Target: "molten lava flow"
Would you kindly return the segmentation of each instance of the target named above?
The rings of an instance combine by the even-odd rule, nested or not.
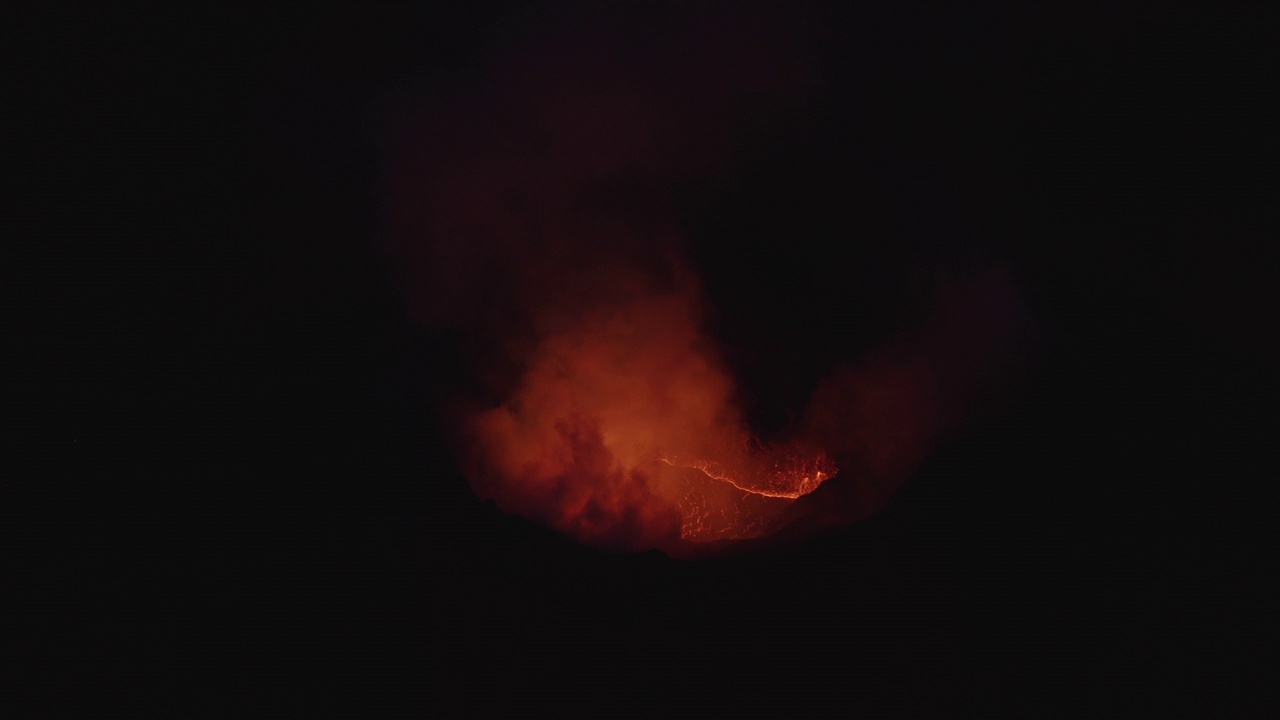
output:
[[[711,479],[726,483],[744,492],[765,497],[794,499],[806,495],[816,489],[821,483],[834,475],[834,466],[824,454],[804,461],[800,467],[788,467],[777,465],[763,470],[764,478],[757,476],[750,481],[732,472],[721,463],[713,460],[697,459],[682,462],[664,458],[658,459],[671,466],[697,469]]]
[[[641,292],[620,302],[606,303],[556,320],[557,329],[544,336],[517,389],[507,403],[476,415],[470,428],[475,450],[472,471],[478,490],[505,508],[532,515],[586,542],[633,549],[670,548],[679,543],[754,537],[793,500],[809,493],[837,472],[827,455],[792,444],[765,447],[754,441],[733,401],[733,380],[698,327],[700,305],[696,290],[686,285]]]

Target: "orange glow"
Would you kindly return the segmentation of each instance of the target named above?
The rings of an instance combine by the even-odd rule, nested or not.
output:
[[[727,44],[719,23],[651,55],[623,39],[563,38],[495,59],[491,79],[471,94],[435,96],[397,123],[388,180],[388,233],[405,265],[414,313],[441,340],[441,373],[431,381],[463,475],[478,496],[592,546],[696,557],[794,541],[862,520],[881,510],[938,447],[996,404],[1022,352],[1025,317],[1012,277],[1001,267],[935,273],[928,313],[877,337],[839,338],[863,311],[836,289],[812,297],[817,313],[808,313],[805,297],[784,298],[819,353],[773,402],[794,400],[803,406],[781,408],[763,401],[751,409],[792,418],[784,437],[759,438],[752,431],[741,398],[762,388],[740,388],[704,322],[708,303],[692,264],[703,261],[726,283],[768,284],[769,278],[736,274],[731,238],[713,238],[700,247],[684,221],[705,211],[683,210],[679,198],[701,195],[701,186],[732,193],[742,148],[758,129],[743,119],[806,106],[808,72],[784,39],[772,49],[753,38]],[[825,259],[834,270],[862,256],[837,252]],[[777,238],[777,252],[786,253],[790,242],[804,239]],[[878,241],[860,230],[855,245]],[[751,311],[727,305],[726,318]],[[688,248],[708,250],[698,261]]]
[[[543,337],[512,397],[505,403],[472,416],[468,429],[474,450],[471,476],[478,491],[510,510],[533,516],[585,542],[629,549],[674,548],[682,543],[753,537],[785,507],[836,474],[835,464],[820,451],[802,449],[797,443],[765,447],[753,439],[733,401],[734,382],[699,327],[699,296],[690,277],[682,277],[674,288],[638,289],[628,298],[556,317],[556,329]]]

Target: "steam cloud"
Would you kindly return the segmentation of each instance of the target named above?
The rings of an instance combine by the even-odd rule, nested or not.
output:
[[[803,107],[814,88],[798,47],[771,17],[689,18],[657,48],[619,29],[599,28],[533,40],[495,60],[479,90],[438,94],[401,127],[390,181],[392,233],[410,269],[415,306],[426,323],[455,333],[474,383],[473,391],[457,392],[445,409],[454,430],[460,465],[478,495],[593,545],[691,555],[736,540],[768,537],[787,527],[817,529],[858,519],[879,509],[959,420],[1004,354],[1018,321],[1012,286],[996,272],[946,286],[933,319],[878,352],[835,369],[817,388],[793,437],[771,444],[758,441],[737,402],[738,386],[715,340],[705,332],[706,299],[667,189],[685,179],[730,171],[737,139],[762,117]]]

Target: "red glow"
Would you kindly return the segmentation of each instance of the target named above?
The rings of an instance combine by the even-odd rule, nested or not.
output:
[[[671,547],[674,543],[751,537],[789,503],[815,489],[837,471],[822,451],[802,449],[798,443],[766,448],[755,442],[733,402],[734,382],[699,327],[699,300],[690,277],[671,290],[641,291],[619,303],[586,308],[562,318],[563,326],[541,340],[513,397],[501,406],[481,412],[469,420],[469,434],[474,443],[471,471],[481,492],[513,510],[535,516],[584,541],[629,547]]]
[[[668,188],[733,172],[736,139],[752,130],[743,106],[797,111],[806,101],[806,70],[783,36],[771,38],[773,24],[748,25],[735,34],[714,22],[660,52],[602,36],[570,37],[495,61],[492,80],[470,94],[434,98],[404,120],[392,167],[389,228],[413,278],[415,308],[426,324],[454,332],[466,377],[441,378],[461,469],[477,495],[591,545],[694,556],[717,551],[732,540],[797,537],[859,520],[881,509],[945,437],[964,422],[994,376],[1007,365],[1020,319],[1017,297],[1007,276],[998,268],[938,283],[934,313],[867,356],[835,360],[797,416],[791,436],[766,442],[755,436],[739,403],[740,391],[717,343],[704,331],[705,296],[685,252],[687,238]],[[815,333],[841,332],[808,319]],[[762,64],[771,72],[738,72]]]

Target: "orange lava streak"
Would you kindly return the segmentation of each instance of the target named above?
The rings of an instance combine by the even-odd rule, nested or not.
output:
[[[816,469],[812,475],[802,474],[798,476],[780,471],[773,474],[772,480],[777,484],[795,486],[794,490],[776,490],[752,488],[740,484],[721,470],[718,463],[706,461],[695,461],[687,464],[675,463],[666,458],[659,458],[660,461],[670,466],[697,469],[709,478],[726,483],[741,491],[764,497],[794,499],[807,495],[835,474]]]

